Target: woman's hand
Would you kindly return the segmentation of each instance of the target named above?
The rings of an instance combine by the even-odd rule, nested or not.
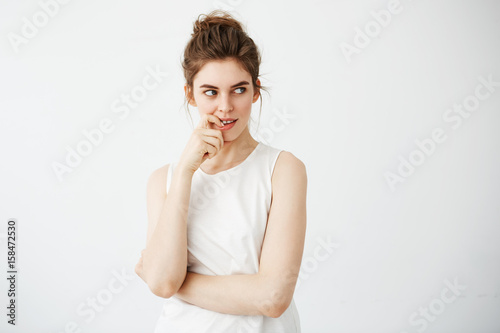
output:
[[[223,127],[222,121],[217,117],[213,115],[204,115],[201,119],[198,125],[193,132],[181,156],[178,164],[181,168],[185,168],[193,174],[207,158],[212,158],[222,149],[224,142],[222,132],[217,129],[212,129],[212,127]]]

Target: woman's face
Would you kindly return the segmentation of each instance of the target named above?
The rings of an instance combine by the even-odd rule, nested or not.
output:
[[[216,60],[206,63],[195,76],[193,82],[193,98],[190,102],[191,105],[197,107],[201,117],[207,114],[211,114],[216,116],[222,120],[231,120],[236,119],[236,123],[224,127],[221,131],[223,135],[224,141],[234,141],[246,128],[251,114],[252,104],[258,100],[259,92],[253,88],[251,75],[235,60],[230,58],[226,60]],[[220,129],[220,128],[211,123],[211,129]],[[261,84],[257,79],[257,84]]]

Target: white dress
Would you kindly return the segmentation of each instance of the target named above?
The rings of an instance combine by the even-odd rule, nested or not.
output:
[[[193,175],[187,222],[188,248],[188,271],[208,275],[254,274],[258,272],[260,256],[271,200],[271,178],[277,158],[281,150],[259,142],[257,146],[243,162],[230,169],[211,175],[198,168]],[[278,318],[262,316],[230,315],[212,311],[187,303],[173,296],[165,300],[161,314],[155,326],[155,333],[202,333],[206,332],[221,333],[225,332],[238,333],[256,332],[263,333],[296,333],[301,331],[298,313],[293,299],[287,310]],[[172,162],[168,172],[167,193],[176,162]]]

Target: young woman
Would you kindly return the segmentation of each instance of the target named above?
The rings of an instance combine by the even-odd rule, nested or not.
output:
[[[184,88],[187,103],[198,108],[201,119],[191,136],[179,159],[154,171],[148,180],[147,191],[148,228],[146,246],[135,270],[155,295],[165,298],[163,311],[156,325],[155,332],[274,332],[300,332],[300,322],[293,296],[302,258],[306,226],[306,204],[307,178],[305,165],[291,153],[270,146],[257,141],[250,135],[248,125],[252,106],[260,97],[261,88],[259,77],[260,54],[252,39],[246,33],[239,22],[223,11],[215,11],[207,15],[200,15],[194,25],[194,32],[186,47],[182,64],[186,81]]]

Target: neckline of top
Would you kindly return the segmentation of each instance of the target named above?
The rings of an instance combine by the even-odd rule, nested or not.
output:
[[[229,171],[239,167],[245,164],[256,152],[261,146],[261,142],[258,142],[258,143],[252,151],[242,162],[235,166],[225,170],[220,171],[214,174],[209,174],[207,173],[201,169],[201,165],[197,170],[198,172],[198,170],[203,174],[209,176],[215,176],[220,174],[221,173]]]

